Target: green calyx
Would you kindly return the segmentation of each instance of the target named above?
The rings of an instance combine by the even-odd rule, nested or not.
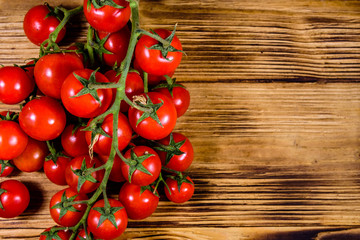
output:
[[[62,240],[62,238],[58,235],[58,231],[57,230],[55,231],[51,229],[50,231],[47,231],[40,234],[41,235],[46,236],[46,240]]]
[[[98,182],[91,174],[95,171],[92,171],[96,168],[94,168],[95,164],[91,167],[89,169],[86,165],[86,161],[85,158],[84,158],[80,169],[75,169],[75,170],[71,168],[72,172],[77,176],[78,176],[78,180],[77,191],[79,192],[83,184],[87,181],[89,181],[93,183],[97,183]]]
[[[18,113],[8,111],[5,116],[1,115],[0,114],[0,119],[2,120],[6,120],[13,121],[17,120],[19,115]]]
[[[180,87],[184,88],[186,87],[181,84],[176,83],[176,78],[172,78],[166,75],[164,77],[166,78],[166,82],[165,83],[161,83],[154,87],[153,89],[166,88],[169,90],[171,96],[173,97],[173,91],[174,87]]]
[[[131,182],[132,176],[135,171],[138,170],[151,176],[152,176],[151,172],[142,165],[143,162],[148,158],[155,155],[151,154],[146,154],[141,156],[137,156],[133,150],[132,148],[130,154],[131,158],[129,159],[123,159],[123,160],[129,167],[129,172],[128,177],[130,184]]]
[[[0,171],[0,175],[2,175],[4,171],[7,167],[16,167],[8,160],[0,160],[0,167],[1,165]]]
[[[87,8],[89,11],[91,7],[91,3],[93,5],[95,9],[98,9],[105,6],[110,6],[118,9],[122,9],[125,7],[117,4],[112,0],[92,0],[87,2]]]
[[[154,187],[150,186],[152,185],[149,185],[145,186],[141,186],[140,191],[140,195],[141,195],[147,190],[151,192],[156,196],[159,198],[160,198],[160,196]]]
[[[61,201],[53,206],[51,209],[60,209],[59,220],[69,211],[74,212],[81,212],[75,208],[72,204],[77,196],[78,195],[74,195],[74,196],[68,198],[66,195],[66,191],[64,191],[61,198]]]
[[[113,225],[117,230],[118,228],[116,221],[114,214],[120,210],[124,208],[122,207],[111,207],[107,208],[103,207],[96,207],[92,209],[102,214],[101,215],[97,227],[100,227],[101,225],[105,220],[109,220]]]
[[[179,172],[177,175],[173,175],[167,176],[170,178],[176,181],[177,181],[178,192],[180,192],[182,184],[185,183],[187,183],[193,185],[193,183],[189,180],[187,179],[187,175],[182,174],[184,173]]]
[[[169,163],[172,157],[176,155],[181,155],[185,153],[180,150],[180,149],[184,144],[186,140],[181,141],[179,142],[175,142],[173,136],[172,132],[169,137],[169,143],[168,145],[164,145],[157,142],[156,141],[157,146],[153,147],[157,150],[161,151],[166,152],[165,166]]]
[[[48,148],[50,153],[46,156],[45,161],[52,161],[57,167],[57,159],[60,157],[67,157],[64,153],[56,151],[55,146],[54,148],[54,143],[49,142],[51,141],[46,141],[47,145]]]
[[[79,97],[88,94],[90,94],[99,104],[101,107],[101,101],[98,95],[97,90],[89,87],[90,84],[95,85],[97,84],[96,79],[96,74],[98,70],[99,69],[97,69],[93,71],[90,76],[89,79],[84,78],[74,73],[73,73],[75,77],[83,86],[83,88],[75,95],[70,98],[72,98]]]
[[[184,51],[176,49],[176,48],[171,45],[172,42],[176,32],[176,26],[175,24],[174,29],[171,34],[165,40],[165,42],[168,44],[165,44],[159,41],[158,43],[148,48],[150,50],[159,50],[161,53],[163,58],[164,58],[169,61],[171,60],[167,58],[168,53],[171,52],[180,52],[184,53]],[[155,31],[152,31],[153,34],[158,37],[161,38]]]
[[[145,108],[149,109],[149,111],[145,111],[138,120],[136,124],[136,126],[142,121],[147,118],[150,117],[156,121],[162,128],[163,126],[157,114],[158,109],[164,104],[163,100],[161,99],[160,98],[161,103],[154,104],[151,100],[147,93],[146,95],[145,93],[145,98],[142,98],[142,97],[135,100],[135,103],[140,106]]]

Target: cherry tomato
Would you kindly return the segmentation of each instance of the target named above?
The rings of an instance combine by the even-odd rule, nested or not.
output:
[[[27,172],[33,172],[38,171],[43,167],[45,159],[48,153],[48,148],[45,142],[44,141],[40,141],[30,138],[29,137],[28,142],[28,143],[24,151],[17,157],[13,159],[14,164],[20,171]]]
[[[53,220],[58,224],[62,226],[69,227],[75,226],[81,219],[85,212],[87,205],[85,204],[71,204],[72,202],[88,200],[88,197],[84,194],[80,194],[76,191],[70,188],[66,188],[54,194],[50,201],[50,214]]]
[[[46,176],[49,180],[55,184],[60,185],[67,185],[67,183],[65,177],[65,171],[67,166],[71,159],[69,157],[65,156],[59,156],[55,159],[46,159],[45,163],[44,164],[44,171]]]
[[[14,168],[14,166],[11,160],[0,160],[0,177],[4,177],[8,176],[13,172]]]
[[[154,92],[148,92],[150,93],[139,95],[142,96],[141,102],[145,102],[154,106],[154,105],[160,107],[155,111],[161,125],[153,118],[149,114],[149,116],[138,123],[144,112],[132,107],[129,108],[128,115],[129,121],[134,131],[144,138],[151,140],[158,140],[163,138],[169,135],[173,130],[176,124],[177,116],[176,110],[174,105],[171,99],[160,93]]]
[[[96,116],[106,111],[110,104],[112,100],[112,94],[113,94],[111,89],[101,89],[95,90],[91,93],[86,93],[80,96],[76,95],[82,92],[79,91],[84,91],[88,88],[82,84],[88,85],[86,84],[98,82],[105,83],[109,82],[105,76],[99,72],[95,72],[90,69],[83,69],[75,71],[67,77],[63,84],[61,88],[61,99],[66,109],[72,114],[79,117],[84,118],[91,118]],[[85,82],[82,83],[80,79]],[[95,98],[98,97],[98,100]]]
[[[148,185],[154,182],[158,177],[160,173],[161,169],[161,162],[158,155],[155,150],[149,147],[145,146],[136,146],[133,148],[128,150],[124,155],[125,158],[129,160],[128,164],[123,161],[121,163],[121,170],[123,175],[127,181],[137,185],[144,186]],[[143,172],[145,171],[141,169],[146,169],[149,173]]]
[[[95,144],[92,144],[92,140],[91,138],[92,132],[87,130],[85,133],[85,137],[88,145],[93,145],[93,151],[101,155],[109,155],[111,150],[112,145],[113,125],[113,115],[111,114],[106,116],[101,124],[101,128],[104,132],[110,136],[110,138],[104,135],[99,134],[96,140],[95,138],[93,141],[96,141]],[[117,133],[118,143],[118,149],[121,151],[127,147],[131,139],[132,135],[132,129],[130,125],[126,116],[119,112],[118,121],[118,129]],[[92,120],[90,120],[88,124],[89,125]]]
[[[103,56],[103,60],[106,65],[113,67],[116,63],[118,67],[124,59],[126,55],[128,47],[131,34],[130,31],[126,25],[122,29],[116,32],[110,33],[100,31],[98,34],[99,38],[102,39],[108,36],[108,37],[104,44],[104,48],[109,51],[113,53],[111,54],[104,53]]]
[[[87,239],[87,237],[84,229],[82,229],[78,232],[76,240],[82,240]],[[94,239],[93,234],[88,231],[87,232],[87,233],[89,237],[89,239]]]
[[[30,195],[28,190],[26,186],[21,182],[17,180],[4,180],[0,185],[0,217],[5,218],[12,218],[18,216],[23,213],[28,206],[30,201]]]
[[[194,186],[193,182],[189,176],[185,179],[189,182],[184,182],[180,183],[180,188],[178,181],[169,177],[169,178],[166,179],[166,183],[169,188],[164,187],[165,193],[167,198],[171,201],[175,203],[183,203],[187,201],[193,196],[194,192]]]
[[[139,220],[144,219],[152,215],[155,211],[158,205],[159,201],[159,197],[154,194],[151,187],[147,186],[148,187],[143,187],[130,183],[126,182],[122,187],[119,194],[119,200],[124,206],[126,210],[127,214],[129,218],[135,220]]]
[[[138,73],[134,72],[129,72],[127,75],[125,83],[125,94],[131,101],[133,96],[138,95],[144,92],[144,84],[142,79]],[[111,82],[117,83],[120,79],[121,75],[116,76],[117,72],[114,70],[110,70],[105,73],[105,75],[109,80]],[[120,111],[123,112],[127,112],[129,108],[129,106],[125,101],[121,101]],[[115,97],[116,91],[114,88],[114,92],[113,96]]]
[[[148,74],[148,85],[150,86],[154,86],[158,85],[161,81],[166,81],[166,78],[162,75],[160,75]],[[136,58],[134,58],[133,65],[134,69],[136,69],[140,74],[142,78],[144,78],[143,74],[143,70],[140,67]],[[174,72],[173,72],[166,74],[170,77],[172,77],[174,74]]]
[[[44,5],[38,5],[31,8],[26,14],[23,21],[23,28],[26,35],[29,40],[34,44],[39,45],[49,38],[50,33],[52,33],[56,28],[59,25],[60,21],[54,16],[49,15],[50,11],[48,6]],[[56,43],[60,42],[64,38],[66,31],[65,27],[60,30],[58,37],[57,36]]]
[[[24,131],[20,128],[19,124],[13,121],[7,120],[1,120],[0,123],[0,159],[3,160],[10,160],[20,155],[25,149],[27,145],[28,141],[28,137]]]
[[[180,63],[182,56],[182,52],[168,52],[165,59],[162,55],[161,51],[156,49],[148,49],[155,45],[160,43],[150,36],[144,35],[138,40],[135,50],[135,58],[141,69],[150,74],[157,75],[168,75],[174,72]],[[171,35],[171,32],[165,29],[155,29],[154,32],[158,34],[161,38],[165,39]],[[171,46],[178,50],[182,50],[182,46],[180,41],[176,35],[175,35],[171,42]]]
[[[40,236],[39,240],[69,240],[72,234],[70,230],[64,231],[66,230],[55,230],[56,226],[52,228],[48,228],[40,234]]]
[[[61,135],[61,143],[63,148],[67,155],[74,157],[84,155],[88,153],[89,152],[89,148],[85,138],[85,131],[82,130],[86,127],[82,126],[76,128],[74,124],[71,124],[66,127]]]
[[[19,122],[21,127],[24,131],[28,135],[33,138],[40,141],[44,141],[51,140],[57,138],[61,134],[65,127],[66,123],[66,115],[64,110],[60,103],[56,100],[50,97],[46,96],[41,96],[43,97],[33,99],[26,104],[22,109],[19,115]]]
[[[172,92],[171,94],[169,90],[169,89],[165,87],[163,88],[158,88],[154,89],[155,92],[159,92],[165,95],[170,98],[173,102],[175,106],[177,113],[177,117],[179,117],[183,115],[187,110],[190,104],[190,96],[189,91],[180,84],[178,84],[182,86],[177,86],[173,87]]]
[[[92,192],[98,188],[103,178],[104,174],[104,170],[95,171],[88,174],[88,170],[92,168],[96,168],[102,165],[101,161],[94,157],[91,159],[89,155],[84,155],[73,158],[67,166],[65,171],[65,175],[66,181],[70,187],[79,192],[84,194]]]
[[[73,54],[64,53],[57,53],[53,54],[46,55],[40,58],[35,65],[34,72],[35,80],[38,87],[41,92],[46,95],[57,99],[61,99],[61,88],[66,77],[71,73],[76,70],[83,69],[84,66],[80,58]]]
[[[34,89],[35,84],[34,80],[30,78],[24,70],[19,67],[12,66],[0,67],[0,101],[5,104],[15,104],[19,103],[27,98]]]
[[[115,155],[114,160],[114,162],[108,179],[114,182],[122,182],[126,181],[126,180],[122,174],[121,169],[121,161],[122,161],[118,155]],[[108,160],[109,156],[102,155],[98,155],[98,158],[105,164]]]
[[[114,0],[113,2],[118,5],[125,7],[123,8],[117,8],[107,5],[100,8],[96,9],[92,3],[89,8],[88,3],[91,0],[84,0],[83,4],[84,8],[84,14],[87,20],[91,26],[95,29],[99,31],[109,32],[110,33],[118,31],[124,27],[130,19],[131,11],[129,4],[126,0]]]
[[[168,168],[178,171],[182,172],[188,169],[192,162],[194,157],[194,152],[193,147],[190,141],[187,137],[180,133],[173,132],[172,134],[165,138],[158,141],[161,144],[165,146],[165,149],[160,147],[157,152],[163,165]],[[166,149],[167,147],[169,151],[161,151]]]
[[[125,209],[121,202],[115,199],[109,198],[110,209],[110,213],[107,214],[104,207],[105,203],[103,199],[96,202],[91,209],[87,218],[88,230],[94,234],[95,238],[100,238],[105,240],[109,240],[114,239],[120,236],[125,230],[127,226],[128,220],[127,214]],[[101,216],[106,217],[102,223],[101,221]],[[110,219],[114,219],[113,223]]]

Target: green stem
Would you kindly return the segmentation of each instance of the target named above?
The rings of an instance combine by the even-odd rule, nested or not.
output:
[[[170,172],[174,173],[178,175],[182,175],[183,174],[179,171],[174,170],[166,167],[162,166],[162,170],[169,172]]]
[[[157,35],[150,32],[146,31],[142,29],[140,29],[136,32],[140,34],[146,35],[160,42],[164,47],[164,48],[169,47],[171,43]]]
[[[84,48],[86,49],[89,57],[89,62],[90,66],[94,66],[95,62],[95,58],[93,46],[94,46],[93,38],[94,36],[94,30],[89,24],[87,35],[87,42]]]
[[[144,71],[143,73],[144,79],[144,93],[148,93],[148,73]]]

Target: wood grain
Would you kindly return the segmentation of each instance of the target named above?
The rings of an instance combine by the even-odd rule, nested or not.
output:
[[[151,217],[142,221],[130,221],[128,229],[120,239],[343,239],[358,239],[360,224],[360,84],[360,1],[285,1],[280,0],[268,1],[159,0],[141,0],[141,24],[146,29],[162,27],[169,28],[178,22],[178,35],[187,54],[175,75],[179,82],[184,83],[191,93],[191,103],[189,111],[179,119],[176,130],[189,137],[195,149],[195,160],[189,171],[196,185],[195,194],[191,201],[180,205],[171,204],[162,196],[159,207]],[[44,228],[54,225],[48,213],[48,203],[52,195],[62,188],[51,184],[41,172],[31,174],[16,172],[12,177],[23,181],[31,188],[32,196],[30,207],[22,216],[14,219],[0,219],[0,239],[38,239],[39,234]],[[6,65],[21,64],[27,59],[37,55],[37,47],[28,42],[22,31],[22,18],[28,8],[40,2],[32,0],[20,2],[0,0],[0,63]],[[78,18],[70,28],[70,35],[65,42],[65,46],[73,38],[83,41],[86,28],[84,18]],[[69,7],[77,6],[83,1],[47,1],[54,5],[61,3]],[[109,190],[116,198],[120,185],[111,184]],[[1,109],[17,109],[17,107],[1,105]]]

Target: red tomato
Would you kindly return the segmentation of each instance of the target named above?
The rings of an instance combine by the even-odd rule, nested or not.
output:
[[[43,167],[45,159],[49,151],[47,145],[44,141],[40,141],[30,138],[29,137],[28,142],[28,143],[24,151],[17,157],[13,159],[14,164],[20,171],[27,172],[33,172],[38,171]]]
[[[109,51],[113,53],[114,54],[108,54],[104,53],[103,56],[103,60],[106,65],[113,67],[116,63],[118,67],[124,59],[126,55],[128,48],[131,33],[127,26],[124,26],[121,30],[109,34],[108,32],[101,32],[103,31],[98,32],[98,35],[100,39],[104,39],[107,35],[108,37],[104,44],[104,48]]]
[[[84,66],[80,58],[72,54],[64,53],[56,53],[52,54],[46,55],[40,58],[35,65],[34,72],[35,80],[38,87],[41,92],[46,95],[60,100],[61,94],[61,88],[66,77],[71,73],[76,70],[83,69]]]
[[[133,148],[128,150],[124,155],[125,158],[129,160],[126,164],[123,160],[121,163],[121,170],[123,175],[127,181],[140,186],[146,186],[154,182],[158,177],[161,171],[161,162],[157,153],[152,148],[145,146],[136,146]],[[144,172],[148,170],[148,173]]]
[[[56,16],[47,15],[51,12],[46,5],[38,5],[31,8],[26,14],[24,18],[23,24],[23,28],[26,35],[29,40],[34,44],[39,45],[49,38],[50,33],[52,33],[60,23]],[[56,40],[57,43],[61,41],[64,38],[66,31],[65,27],[60,30],[60,31],[58,36]]]
[[[33,99],[26,104],[22,109],[19,115],[19,122],[22,129],[31,137],[35,139],[40,141],[44,141],[51,140],[57,138],[61,134],[65,127],[66,123],[66,115],[64,110],[60,103],[54,99],[50,97],[46,96],[41,96],[43,97]]]
[[[75,132],[74,130],[75,124],[71,124],[66,127],[65,128],[61,136],[61,143],[63,148],[67,155],[74,157],[84,155],[88,153],[89,152],[89,148],[85,138],[85,131],[82,130],[85,128],[84,126],[76,127]]]
[[[119,194],[119,200],[124,206],[126,210],[127,214],[129,218],[135,220],[139,220],[144,219],[152,215],[155,211],[158,205],[159,201],[159,197],[154,194],[149,186],[147,188],[126,182],[122,187]],[[141,189],[144,188],[144,191]]]
[[[183,115],[187,110],[190,104],[190,95],[188,90],[181,85],[182,86],[177,86],[173,87],[172,92],[171,94],[169,90],[169,89],[165,87],[163,88],[158,88],[154,89],[154,91],[159,92],[165,95],[170,98],[173,102],[175,106],[177,113],[177,117],[179,117]]]
[[[114,162],[109,176],[109,180],[110,180],[114,182],[122,182],[126,181],[126,180],[122,174],[121,169],[121,163],[122,161],[118,155],[115,155],[114,160]],[[109,156],[99,155],[99,159],[105,164],[108,160]]]
[[[5,104],[16,104],[26,99],[34,89],[35,84],[34,80],[29,77],[24,70],[19,67],[12,66],[0,67],[0,101]]]
[[[112,100],[112,89],[100,89],[92,91],[92,93],[87,93],[78,97],[77,94],[81,91],[85,91],[87,88],[87,84],[91,83],[100,82],[105,83],[109,82],[105,76],[99,72],[94,72],[94,70],[88,69],[84,69],[75,71],[67,77],[63,84],[61,88],[61,99],[66,109],[72,114],[79,117],[84,118],[91,118],[96,116],[106,111],[110,104]],[[83,84],[76,76],[76,75],[85,82]],[[95,99],[98,97],[98,100]],[[86,86],[82,85],[85,84]]]
[[[161,144],[165,146],[165,148],[156,148],[159,156],[163,165],[168,168],[178,171],[182,172],[188,169],[192,162],[194,157],[194,152],[193,147],[191,143],[187,137],[180,133],[173,132],[172,134],[165,138],[158,141]],[[162,151],[167,149],[167,147],[168,151]]]
[[[131,11],[129,4],[126,0],[113,0],[114,3],[118,5],[125,7],[121,9],[106,5],[97,9],[92,4],[88,7],[89,0],[84,0],[83,4],[84,8],[84,13],[87,20],[91,26],[95,29],[99,31],[109,32],[110,33],[118,31],[124,27],[130,19]]]
[[[72,202],[88,200],[88,197],[84,194],[80,194],[76,191],[70,188],[66,188],[54,194],[50,201],[50,214],[53,220],[58,224],[62,226],[69,227],[75,226],[81,219],[85,212],[87,205],[85,204],[71,204]]]
[[[148,49],[154,45],[159,44],[159,42],[149,36],[145,35],[138,40],[135,50],[135,58],[141,69],[150,74],[157,75],[168,75],[174,72],[180,63],[182,56],[183,52],[168,52],[165,59],[162,55],[161,50],[152,49]],[[171,32],[165,29],[157,29],[153,30],[162,38],[165,39],[171,35]],[[171,46],[178,50],[182,50],[182,46],[180,41],[176,35],[175,35],[171,42]]]
[[[104,132],[110,136],[110,138],[106,136],[99,134],[96,140],[95,144],[93,144],[93,151],[101,155],[109,155],[111,150],[112,145],[113,125],[113,115],[111,114],[106,116],[101,124],[101,128]],[[118,122],[118,129],[117,133],[118,143],[118,148],[120,151],[126,148],[130,142],[132,135],[132,130],[127,118],[121,113],[119,113]],[[91,141],[91,137],[92,131],[85,131],[85,137],[88,145],[92,145]],[[90,120],[88,124],[89,125],[92,120]]]
[[[39,240],[69,240],[72,234],[70,230],[55,230],[53,229],[57,227],[56,225],[54,228],[48,228],[43,232],[40,235],[40,236]]]
[[[144,84],[142,79],[138,73],[134,72],[129,72],[127,75],[125,83],[125,93],[127,97],[131,100],[132,100],[133,96],[138,95],[144,92]],[[110,70],[105,73],[105,75],[109,80],[111,82],[117,83],[120,79],[121,75],[116,76],[117,74],[118,73],[114,70]],[[123,112],[127,112],[129,108],[129,106],[125,101],[121,101],[120,111]],[[113,97],[115,98],[116,90],[115,88],[114,91]]]
[[[103,199],[96,202],[91,209],[87,218],[88,230],[94,234],[95,238],[100,238],[105,240],[109,240],[114,239],[120,236],[125,230],[127,226],[128,220],[127,214],[125,209],[120,201],[110,198],[109,197],[110,211],[108,215],[104,207],[105,204]],[[101,216],[105,217],[104,221],[100,223],[101,219]],[[113,217],[114,222],[109,221]]]
[[[169,135],[173,130],[176,124],[177,116],[176,110],[174,105],[171,99],[160,93],[154,92],[148,92],[150,93],[139,95],[144,97],[142,101],[152,105],[155,109],[158,108],[155,115],[154,120],[150,115],[142,121],[138,123],[138,121],[142,116],[145,113],[133,107],[130,107],[128,113],[129,121],[134,131],[144,138],[151,140],[158,140],[163,138]],[[161,125],[155,120],[157,116]]]
[[[169,178],[166,179],[166,183],[169,188],[169,190],[165,187],[164,186],[166,196],[169,200],[175,203],[183,203],[187,201],[193,196],[194,192],[194,186],[193,182],[190,177],[186,177],[187,182],[184,182],[180,183],[180,189],[179,191],[178,181],[173,179],[169,177]]]
[[[166,78],[162,75],[158,75],[148,74],[148,85],[150,86],[154,86],[158,85],[161,81],[166,81]],[[133,66],[140,74],[142,78],[144,78],[143,74],[143,70],[140,67],[136,58],[135,58],[133,62]],[[172,77],[174,74],[174,72],[173,72],[166,74],[170,77]]]
[[[65,156],[59,156],[55,159],[46,159],[45,163],[44,164],[44,170],[45,174],[49,180],[55,184],[60,185],[67,185],[67,183],[65,177],[65,171],[67,166],[71,159]]]
[[[96,172],[87,173],[87,170],[98,167],[102,165],[101,161],[96,158],[91,159],[89,155],[84,155],[73,158],[67,166],[65,171],[65,175],[66,181],[71,188],[79,192],[84,194],[92,192],[98,188],[103,178],[104,174],[104,170],[94,171]],[[92,181],[88,180],[90,177]]]
[[[12,173],[14,169],[14,165],[13,165],[12,161],[8,160],[0,160],[0,177],[4,177],[8,176]]]
[[[1,120],[0,123],[0,159],[3,160],[10,160],[20,155],[25,149],[27,145],[28,141],[28,137],[20,127],[19,124],[13,121],[7,120]]]
[[[76,240],[82,240],[87,239],[87,237],[84,229],[82,229],[78,232]],[[89,238],[90,239],[94,239],[93,234],[87,231]]]
[[[22,183],[17,180],[7,180],[0,183],[0,217],[5,218],[12,218],[18,216],[23,213],[28,206],[30,201],[30,195],[28,190],[26,186]]]

